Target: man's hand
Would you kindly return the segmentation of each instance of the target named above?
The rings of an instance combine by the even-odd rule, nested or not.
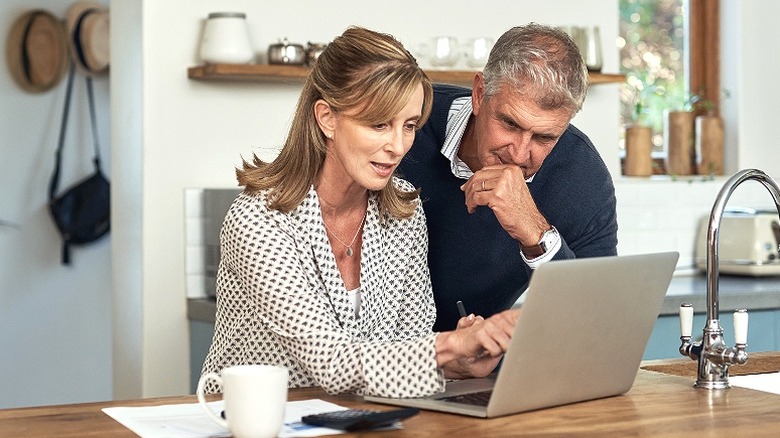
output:
[[[520,167],[509,164],[497,164],[484,167],[475,173],[461,188],[465,195],[466,206],[469,212],[473,213],[477,206],[486,206],[492,209],[501,225],[514,239],[527,246],[537,244],[542,234],[549,229],[550,225],[539,211],[531,195]]]

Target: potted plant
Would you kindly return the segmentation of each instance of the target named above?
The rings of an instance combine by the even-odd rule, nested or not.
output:
[[[691,95],[683,101],[681,105],[673,106],[665,112],[664,141],[667,153],[665,162],[668,175],[696,175],[695,159],[696,160],[694,137],[695,118],[694,107],[698,99],[698,95]]]
[[[631,108],[630,123],[626,124],[624,132],[625,146],[625,156],[623,170],[624,176],[651,176],[653,172],[653,160],[651,155],[653,146],[653,125],[648,119],[648,101],[655,93],[655,89],[651,86],[647,87],[640,81],[636,86],[632,87],[630,97],[633,101]]]
[[[724,124],[718,110],[718,106],[709,100],[699,100],[697,105],[700,109],[703,112],[695,117],[695,144],[697,173],[701,175],[723,175],[724,171],[723,167],[724,157]],[[722,94],[723,98],[728,98],[730,94],[727,90],[723,90]]]

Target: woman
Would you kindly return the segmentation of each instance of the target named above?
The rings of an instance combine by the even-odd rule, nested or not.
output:
[[[328,45],[318,59],[304,85],[287,140],[277,159],[267,164],[256,157],[237,171],[238,183],[246,188],[229,209],[221,233],[221,258],[217,281],[217,315],[214,338],[202,372],[216,372],[229,365],[252,363],[278,364],[290,369],[289,387],[321,386],[330,393],[348,392],[399,397],[423,396],[443,390],[445,377],[485,376],[496,366],[507,346],[517,314],[511,310],[487,320],[472,316],[463,319],[456,332],[432,333],[435,312],[428,269],[426,225],[418,194],[411,185],[392,174],[412,143],[416,130],[427,120],[432,100],[432,86],[412,56],[393,37],[361,28],[350,28]]]

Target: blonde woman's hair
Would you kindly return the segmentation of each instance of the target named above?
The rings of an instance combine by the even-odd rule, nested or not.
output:
[[[358,27],[350,27],[340,36],[334,39],[319,56],[304,84],[286,141],[278,157],[272,162],[264,162],[254,155],[251,163],[243,161],[243,167],[236,170],[238,182],[248,193],[269,188],[268,207],[284,212],[292,211],[303,201],[322,166],[327,152],[326,139],[317,123],[314,112],[314,103],[321,99],[328,103],[334,111],[339,112],[354,108],[361,108],[356,120],[369,124],[382,124],[401,111],[421,83],[424,93],[422,116],[417,126],[422,126],[430,114],[433,96],[431,83],[412,55],[393,36]],[[399,189],[391,182],[378,192],[381,213],[396,217],[409,218],[415,210],[418,191],[408,192]]]

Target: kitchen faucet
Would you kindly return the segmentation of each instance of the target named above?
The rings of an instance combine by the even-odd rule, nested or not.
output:
[[[735,347],[726,346],[719,320],[719,274],[718,253],[719,229],[727,201],[732,193],[741,183],[752,179],[761,183],[770,193],[780,215],[780,188],[773,179],[761,170],[753,169],[745,169],[734,174],[724,185],[718,194],[710,215],[707,233],[707,248],[706,271],[707,279],[706,300],[707,304],[705,325],[702,340],[695,343],[690,343],[693,315],[693,307],[686,302],[680,306],[681,345],[679,350],[682,355],[698,361],[698,374],[694,387],[708,389],[722,389],[730,387],[728,376],[729,366],[736,364],[744,364],[748,361],[747,346],[748,312],[744,309],[735,310],[734,318]]]

